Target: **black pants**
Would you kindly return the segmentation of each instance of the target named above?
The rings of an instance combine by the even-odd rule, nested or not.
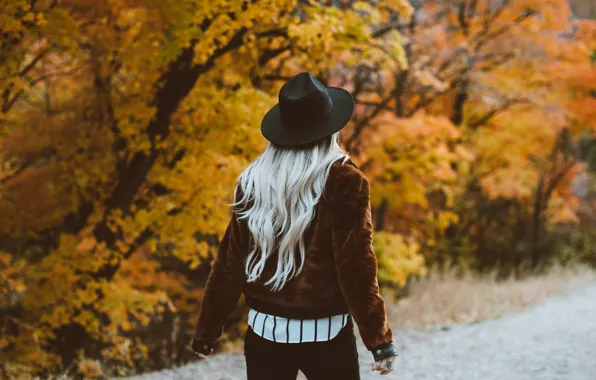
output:
[[[308,380],[360,380],[357,348],[352,317],[350,316],[347,323],[336,337],[328,341],[295,343],[281,343],[268,340],[258,335],[249,327],[246,332],[244,346],[248,380],[297,380],[298,370],[302,371]]]

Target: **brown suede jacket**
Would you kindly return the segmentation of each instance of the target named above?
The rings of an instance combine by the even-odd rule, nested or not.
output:
[[[350,159],[344,165],[341,159],[332,165],[322,196],[316,207],[315,214],[304,236],[306,256],[302,272],[288,281],[280,291],[274,292],[262,284],[270,279],[275,271],[276,258],[269,259],[258,282],[246,283],[244,270],[251,237],[245,220],[237,221],[235,209],[221,242],[208,277],[194,333],[194,341],[213,342],[223,334],[223,325],[230,316],[242,293],[248,306],[262,312],[288,318],[314,318],[349,312],[353,316],[365,346],[371,351],[390,346],[392,342],[392,331],[387,320],[385,304],[379,292],[377,275],[378,267],[373,247],[373,235],[370,202],[370,184],[366,177]]]

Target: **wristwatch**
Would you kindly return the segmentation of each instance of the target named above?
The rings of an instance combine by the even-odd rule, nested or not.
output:
[[[399,356],[395,347],[392,343],[386,343],[378,346],[371,350],[372,353],[375,361],[379,361],[389,357],[395,356]]]
[[[192,346],[192,350],[196,353],[200,354],[209,355],[211,352],[213,344],[210,342],[205,342],[201,340],[195,339],[193,339]]]

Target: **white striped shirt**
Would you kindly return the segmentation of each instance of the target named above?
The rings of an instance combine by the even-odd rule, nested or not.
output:
[[[251,308],[248,315],[248,324],[257,335],[274,342],[287,343],[295,343],[321,341],[326,341],[335,337],[348,322],[349,314],[341,314],[315,319],[289,319],[259,312]]]

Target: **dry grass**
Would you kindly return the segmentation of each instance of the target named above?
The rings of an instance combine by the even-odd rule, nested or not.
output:
[[[553,296],[559,296],[596,280],[596,272],[585,267],[574,268],[554,268],[546,274],[527,277],[522,280],[509,279],[502,281],[495,280],[495,275],[481,277],[470,273],[458,277],[454,268],[442,272],[431,269],[426,277],[412,284],[410,294],[396,303],[391,302],[392,296],[390,292],[384,292],[389,320],[396,326],[419,326],[461,323],[471,323],[517,311]]]

